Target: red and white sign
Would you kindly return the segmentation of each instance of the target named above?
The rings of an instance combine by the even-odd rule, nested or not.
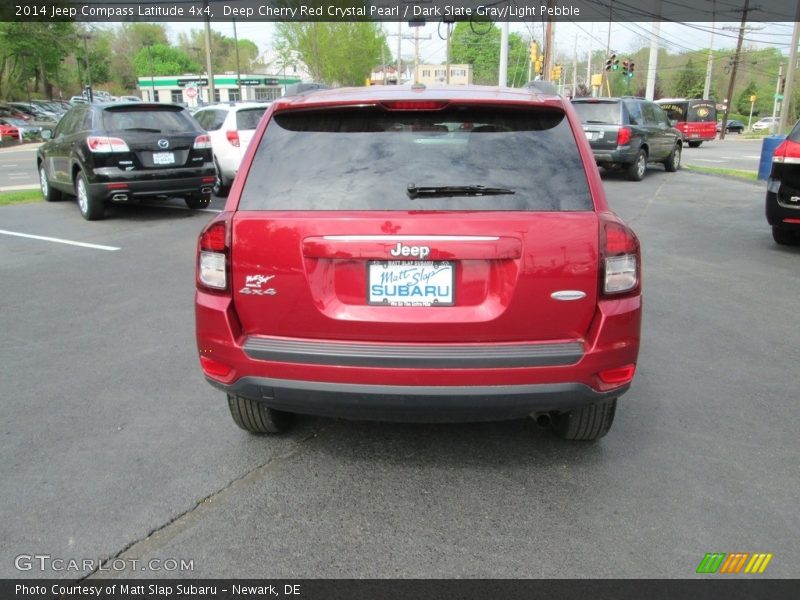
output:
[[[190,99],[194,99],[197,95],[197,89],[193,87],[189,87],[184,90],[184,93],[186,97]]]

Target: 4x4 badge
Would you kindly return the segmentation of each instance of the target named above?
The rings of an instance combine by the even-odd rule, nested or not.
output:
[[[238,291],[240,294],[251,295],[276,295],[277,291],[273,288],[262,289],[262,285],[268,282],[276,276],[272,275],[262,275],[257,274],[253,275],[247,275],[245,279],[245,287]]]

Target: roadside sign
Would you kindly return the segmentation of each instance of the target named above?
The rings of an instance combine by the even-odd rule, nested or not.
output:
[[[783,94],[781,94],[777,93],[776,95],[775,93],[775,100],[780,101],[782,101],[784,98]]]
[[[190,99],[194,99],[197,95],[197,91],[195,87],[190,87],[186,89],[185,89],[184,93],[186,97]]]
[[[750,102],[753,103],[756,101],[757,97],[756,95],[751,95],[750,98]]]

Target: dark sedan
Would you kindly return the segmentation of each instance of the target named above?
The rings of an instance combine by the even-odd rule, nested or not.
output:
[[[783,142],[774,150],[772,166],[768,182],[766,197],[766,213],[767,221],[771,225],[773,237],[776,243],[783,245],[800,245],[800,122],[798,122]]]
[[[64,194],[77,197],[81,213],[88,220],[101,219],[107,202],[131,202],[147,197],[183,196],[191,209],[208,207],[216,174],[209,137],[183,107],[174,104],[133,103],[84,104],[74,107],[60,121],[51,140],[40,147],[37,153],[37,164],[43,196],[48,201],[58,200]]]
[[[727,120],[726,133],[735,133],[739,134],[743,133],[745,129],[745,125],[741,121],[735,120]],[[721,132],[722,127],[722,123],[721,121],[716,124],[716,129],[718,133]]]

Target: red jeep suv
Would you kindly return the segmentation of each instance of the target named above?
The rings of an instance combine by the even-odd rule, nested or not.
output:
[[[266,110],[240,168],[224,210],[207,225],[199,237],[197,257],[196,327],[200,364],[208,382],[226,392],[234,422],[250,432],[273,433],[287,429],[292,413],[399,421],[501,420],[531,416],[566,439],[591,440],[605,436],[613,421],[617,398],[630,387],[638,357],[641,314],[641,260],[637,236],[609,209],[592,152],[570,102],[537,88],[509,89],[483,87],[433,88],[418,86],[329,90],[280,99]]]

